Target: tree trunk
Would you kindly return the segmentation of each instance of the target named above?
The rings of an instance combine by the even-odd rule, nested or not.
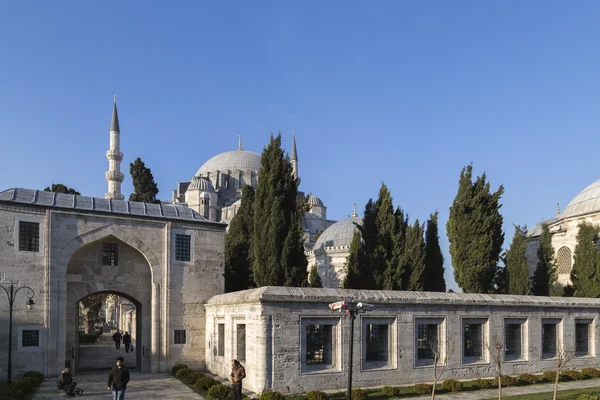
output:
[[[557,368],[556,372],[555,381],[554,389],[553,400],[555,400],[557,399],[557,395],[559,379],[559,371]]]
[[[501,400],[502,398],[502,390],[501,377],[501,373],[499,373],[498,378],[498,399]]]

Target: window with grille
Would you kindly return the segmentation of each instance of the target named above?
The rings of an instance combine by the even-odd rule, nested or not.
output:
[[[483,323],[465,323],[463,326],[463,354],[465,358],[472,358],[481,359],[483,354]]]
[[[246,324],[237,324],[236,329],[236,339],[237,351],[236,358],[240,361],[246,361]]]
[[[103,243],[103,251],[102,253],[103,265],[108,266],[118,266],[118,244],[108,243]]]
[[[556,257],[557,269],[557,274],[570,274],[572,267],[572,255],[571,251],[568,247],[564,246],[558,250]]]
[[[556,357],[557,353],[557,338],[558,340],[557,331],[557,322],[542,322],[542,352],[543,358],[551,358]]]
[[[40,343],[39,342],[39,330],[22,330],[22,347],[39,347]]]
[[[191,235],[175,234],[175,249],[176,261],[190,261],[191,249]]]
[[[365,329],[366,349],[366,362],[372,361],[387,362],[388,360],[389,349],[388,345],[389,339],[389,325],[385,324],[367,324]]]
[[[218,324],[218,356],[223,357],[225,352],[225,328],[224,324]]]
[[[19,221],[19,251],[39,252],[39,223],[22,221]]]
[[[436,358],[434,353],[438,351],[439,347],[439,324],[425,324],[421,323],[417,325],[417,360],[430,360],[432,361]]]
[[[505,358],[510,359],[516,359],[522,357],[522,323],[506,323],[505,326]]]
[[[332,365],[332,352],[333,344],[332,339],[333,325],[327,325],[315,324],[315,325],[306,325],[306,364],[317,364]]]
[[[184,329],[178,329],[174,330],[174,344],[184,344],[188,343],[185,341],[187,340],[186,335],[186,330]]]
[[[586,356],[590,355],[590,340],[591,336],[590,333],[591,327],[591,323],[587,321],[576,321],[576,356]]]

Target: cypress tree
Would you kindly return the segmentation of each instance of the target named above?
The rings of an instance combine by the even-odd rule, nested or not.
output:
[[[588,297],[595,298],[600,297],[600,253],[597,246],[597,243],[600,231],[600,227],[592,224],[583,222],[579,226],[579,230],[577,236],[577,243],[574,253],[574,265],[571,273],[572,287],[573,295],[577,297]],[[570,288],[564,291],[568,292]]]
[[[133,181],[134,191],[129,197],[129,201],[134,201],[152,203],[161,203],[156,197],[159,191],[157,185],[154,181],[154,178],[151,172],[151,169],[146,167],[144,162],[139,157],[132,163],[130,163],[130,172]]]
[[[316,264],[311,267],[311,268],[309,276],[309,282],[308,282],[310,287],[318,288],[322,287],[322,283]]]
[[[229,229],[225,239],[225,291],[228,292],[243,290],[254,287],[254,281],[252,275],[252,252],[251,254],[253,231],[253,207],[255,194],[253,186],[247,185],[242,189],[242,200],[241,205],[236,214],[229,224]]]
[[[365,289],[365,287],[364,260],[361,253],[361,233],[357,231],[354,233],[347,258],[345,269],[346,269],[346,276],[344,279],[342,286],[347,289]]]
[[[446,292],[446,285],[444,275],[445,270],[443,265],[444,260],[439,243],[438,224],[438,218],[439,214],[437,211],[429,216],[431,217],[427,222],[427,227],[425,237],[426,254],[424,276],[425,277],[423,290],[429,291]]]
[[[402,289],[413,291],[424,291],[424,285],[425,277],[426,248],[424,238],[424,225],[420,224],[418,218],[413,225],[408,228],[406,236],[406,242],[404,255],[406,268],[405,267],[405,272],[408,276],[407,285]]]
[[[386,185],[382,183],[379,193],[378,199],[375,204],[377,234],[375,247],[371,261],[371,270],[374,276],[375,286],[378,289],[390,290],[394,289],[392,281],[385,277],[393,275],[396,269],[393,258],[393,254],[395,242],[397,221],[394,212],[391,194]]]
[[[504,191],[502,184],[497,191],[492,193],[485,173],[476,178],[475,182],[472,181],[472,165],[468,165],[461,172],[457,194],[450,209],[449,219],[447,223],[447,233],[449,241],[455,280],[465,293],[491,293],[494,288],[494,278],[496,274],[504,237],[502,230],[503,219],[499,211],[501,207],[500,199]]]
[[[516,295],[527,295],[530,293],[529,270],[526,256],[527,238],[527,226],[514,225],[515,230],[510,247],[506,253],[506,278],[508,285],[508,293]]]
[[[77,195],[81,195],[81,193],[72,188],[70,188],[63,184],[52,184],[51,187],[46,187],[43,191],[50,192]]]
[[[400,290],[407,285],[403,282],[408,282],[409,277],[405,276],[404,271],[404,258],[407,233],[409,227],[408,220],[408,215],[398,206],[394,214],[395,220],[395,229],[394,246],[392,252],[392,259],[391,268],[386,271],[386,284],[388,289],[395,290]]]
[[[353,283],[359,286],[353,286],[350,288],[363,289],[378,289],[377,283],[375,277],[371,270],[373,259],[377,245],[378,230],[376,221],[377,213],[375,205],[370,198],[366,205],[361,224],[356,226],[360,232],[357,243],[358,249],[355,257],[352,261],[353,264],[349,264],[348,271],[352,268],[356,269],[356,275],[359,280]],[[352,245],[350,250],[352,251]]]
[[[556,282],[556,275],[554,259],[554,250],[551,243],[551,234],[547,223],[543,223],[539,246],[537,252],[537,259],[538,259],[535,271],[531,281],[531,294],[538,296],[547,296],[555,294]]]
[[[252,242],[253,266],[253,276],[257,286],[273,285],[277,286],[290,285],[299,286],[306,282],[307,275],[306,268],[306,259],[303,246],[303,234],[301,224],[301,211],[306,203],[297,201],[298,189],[298,182],[292,177],[292,169],[289,156],[285,155],[281,147],[281,134],[276,137],[271,136],[270,144],[263,150],[261,158],[261,169],[259,173],[254,205],[254,237]]]

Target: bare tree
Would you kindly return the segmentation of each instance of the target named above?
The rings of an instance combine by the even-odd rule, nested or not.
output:
[[[447,366],[448,355],[452,354],[454,350],[454,345],[448,342],[448,341],[440,343],[433,340],[429,340],[429,346],[430,350],[433,355],[433,377],[432,394],[431,399],[435,400],[436,386],[438,382],[441,378],[445,371]],[[441,343],[445,346],[440,346]]]
[[[498,389],[498,399],[501,400],[502,398],[502,384],[501,380],[502,376],[502,365],[503,359],[504,345],[501,339],[497,334],[493,334],[489,342],[483,341],[484,348],[489,352],[491,361],[496,368],[497,373]]]
[[[561,348],[557,353],[556,359],[555,378],[554,387],[553,400],[557,400],[557,396],[559,380],[561,370],[564,370],[567,365],[576,355],[576,351],[571,349]]]

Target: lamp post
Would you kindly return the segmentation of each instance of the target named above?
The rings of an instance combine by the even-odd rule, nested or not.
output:
[[[371,304],[360,302],[355,304],[347,301],[340,301],[329,304],[329,308],[333,311],[339,311],[346,310],[346,315],[350,320],[350,338],[348,368],[347,400],[351,400],[352,396],[352,378],[353,356],[354,321],[356,317],[356,314],[374,310],[375,306]]]
[[[30,287],[26,286],[17,286],[15,289],[15,282],[11,281],[9,286],[7,286],[0,284],[0,288],[2,288],[6,293],[8,297],[9,319],[8,351],[7,381],[10,385],[12,376],[11,377],[12,367],[12,325],[13,315],[14,301],[17,294],[20,290],[25,289],[27,290],[26,295],[28,299],[26,303],[27,308],[31,310],[35,304],[33,300],[34,292]]]

